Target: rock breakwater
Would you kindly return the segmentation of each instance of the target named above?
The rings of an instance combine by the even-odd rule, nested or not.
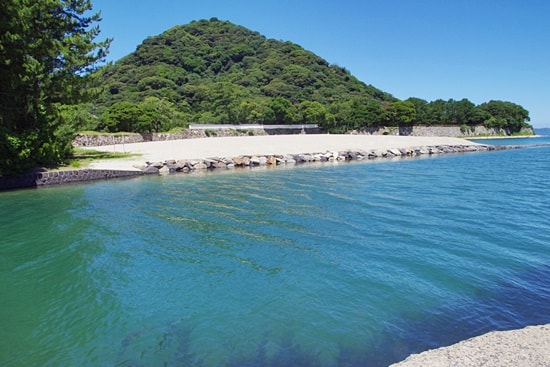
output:
[[[383,150],[357,150],[333,151],[279,155],[243,155],[235,157],[212,157],[203,159],[185,160],[170,159],[163,161],[147,162],[141,166],[135,167],[148,174],[164,174],[180,172],[188,173],[197,170],[241,168],[261,166],[271,166],[290,165],[319,162],[354,161],[395,158],[403,158],[444,154],[491,151],[517,148],[513,146],[470,145],[458,145],[454,146],[431,146],[412,148],[398,148]]]
[[[150,174],[188,173],[205,170],[246,168],[259,167],[272,167],[312,163],[356,161],[366,160],[406,158],[446,154],[490,151],[521,148],[523,146],[504,146],[482,145],[441,145],[412,148],[330,151],[294,154],[244,155],[233,157],[213,157],[201,159],[189,159],[183,160],[169,159],[162,161],[146,162],[131,169],[85,169],[58,171],[35,172],[15,177],[0,177],[0,190],[37,187],[118,178],[131,177]]]

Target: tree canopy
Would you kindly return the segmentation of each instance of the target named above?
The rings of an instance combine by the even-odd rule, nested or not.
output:
[[[184,126],[189,123],[276,123],[315,122],[322,125],[333,123],[337,117],[330,111],[329,106],[360,105],[372,102],[391,102],[397,100],[389,94],[360,81],[339,65],[330,65],[327,61],[296,44],[266,38],[258,33],[228,22],[212,18],[174,27],[160,35],[148,38],[133,52],[114,64],[106,66],[97,72],[104,92],[94,105],[100,115],[124,101],[139,105],[148,97],[154,97],[170,102],[179,120],[170,122],[173,127]]]
[[[430,125],[437,124],[470,125],[479,124],[506,129],[512,132],[517,131],[529,121],[528,113],[521,107],[509,102],[495,101],[477,106],[466,99],[428,102],[418,98],[410,98],[402,102],[389,94],[358,80],[345,68],[335,65],[293,43],[268,39],[258,33],[228,22],[212,18],[174,27],[159,35],[144,40],[135,51],[113,64],[106,66],[97,72],[103,92],[93,105],[83,106],[88,116],[92,107],[100,118],[95,120],[95,128],[112,132],[128,129],[141,132],[183,127],[190,123],[279,123],[314,123],[331,132],[341,132],[383,125],[390,126]],[[162,124],[144,118],[144,101],[153,97],[164,102],[166,115]],[[123,112],[127,116],[134,115],[132,124],[112,121],[113,117]]]
[[[110,40],[98,42],[100,14],[93,14],[90,0],[0,0],[0,156],[0,175],[21,171],[29,167],[60,162],[71,152],[71,142],[76,130],[155,132],[185,127],[190,123],[262,123],[266,124],[313,123],[330,132],[345,132],[381,126],[439,125],[444,124],[473,125],[482,124],[515,133],[528,124],[529,114],[524,108],[511,102],[490,101],[477,106],[466,99],[426,101],[418,98],[399,100],[390,94],[358,80],[345,68],[335,65],[291,42],[269,39],[244,27],[214,18],[174,27],[159,35],[145,39],[135,51],[118,61],[98,68],[98,64],[106,54]]]
[[[99,14],[88,15],[92,5],[89,0],[46,0],[42,1],[26,0],[0,0],[0,83],[1,87],[0,98],[0,175],[17,171],[37,165],[59,162],[70,152],[71,135],[59,115],[60,105],[71,104],[84,100],[86,89],[83,84],[87,81],[86,75],[92,71],[97,62],[103,58],[108,47],[109,40],[97,43],[93,40],[99,35],[99,28],[93,24],[99,21]]]

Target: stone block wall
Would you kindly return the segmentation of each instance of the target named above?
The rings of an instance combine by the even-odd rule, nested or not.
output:
[[[135,133],[121,134],[108,134],[78,135],[73,142],[73,146],[89,147],[111,145],[117,145],[153,141],[161,141],[213,137],[240,136],[270,135],[309,134],[316,134],[321,133],[320,129],[316,127],[307,127],[302,129],[290,128],[286,129],[278,126],[277,128],[256,129],[235,129],[231,128],[225,129],[220,128],[214,129],[187,129],[180,133],[151,133],[139,134]],[[469,137],[482,136],[498,136],[509,135],[510,132],[499,129],[491,128],[487,128],[481,125],[468,127],[466,130],[461,130],[461,126],[423,126],[399,127],[373,127],[351,132],[353,134],[388,135],[421,136]],[[533,129],[522,129],[521,133],[526,134],[534,134]]]
[[[5,190],[36,187],[89,181],[116,178],[131,177],[145,174],[140,171],[103,170],[85,169],[81,170],[52,171],[44,172],[37,172],[15,177],[0,177],[0,190]]]
[[[497,136],[503,136],[510,135],[510,131],[503,130],[498,128],[488,128],[482,125],[470,126],[464,129],[456,125],[436,125],[432,126],[418,126],[396,127],[378,127],[368,128],[353,132],[357,134],[384,135],[420,136],[433,136],[456,137]],[[530,134],[534,135],[534,130],[523,128],[520,133],[526,135]]]

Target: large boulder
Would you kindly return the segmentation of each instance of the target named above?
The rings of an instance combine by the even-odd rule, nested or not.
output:
[[[277,158],[273,156],[269,156],[266,163],[269,165],[277,165],[278,161],[277,163]]]
[[[150,165],[143,170],[144,173],[149,174],[158,174],[160,169],[154,166]]]
[[[158,168],[158,173],[161,174],[168,174],[170,173],[170,169],[166,166],[164,166],[159,169]]]

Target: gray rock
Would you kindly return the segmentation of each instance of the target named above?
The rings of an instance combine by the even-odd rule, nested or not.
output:
[[[257,156],[254,156],[250,157],[250,164],[251,166],[255,166],[260,165],[260,158]]]
[[[177,165],[178,164],[172,164],[166,163],[164,167],[168,168],[168,169],[170,173],[176,172],[179,168]]]
[[[158,173],[161,174],[168,174],[170,173],[170,169],[166,166],[164,166],[159,169],[158,168]]]
[[[147,166],[143,171],[144,173],[149,174],[158,174],[159,172],[159,168],[156,167],[151,165],[149,166]]]
[[[216,162],[211,165],[211,168],[221,169],[223,168],[227,168],[227,165],[224,163],[220,161],[218,162]]]
[[[227,165],[232,164],[234,163],[232,159],[224,157],[220,159],[220,163],[221,162]]]

